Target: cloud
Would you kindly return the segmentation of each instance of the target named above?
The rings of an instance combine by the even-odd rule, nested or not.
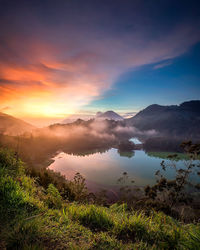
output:
[[[168,66],[172,64],[172,61],[165,61],[167,62],[162,62],[158,64],[157,64],[152,68],[157,69],[162,68]]]
[[[130,118],[136,115],[138,113],[136,112],[124,112],[126,113],[121,113],[122,116],[126,119],[126,118]]]
[[[106,120],[92,120],[88,122],[83,122],[65,125],[57,124],[46,127],[32,131],[32,135],[36,136],[55,137],[66,140],[69,140],[71,144],[78,140],[80,144],[86,142],[90,142],[89,141],[98,143],[98,142],[109,143],[107,144],[113,143],[118,144],[120,140],[127,140],[132,137],[139,136],[146,136],[151,137],[159,134],[156,130],[150,130],[142,131],[134,127],[127,127],[121,126]]]
[[[131,136],[131,135],[134,136],[142,135],[145,136],[153,136],[158,134],[159,133],[155,130],[154,129],[150,130],[142,131],[138,129],[135,127],[126,127],[118,126],[113,130],[117,133],[122,134],[127,134]]]
[[[116,142],[117,139],[116,134],[113,133],[112,129],[109,129],[109,127],[106,121],[92,121],[88,126],[84,124],[74,125],[54,125],[49,127],[45,127],[41,129],[37,129],[31,133],[34,137],[35,136],[55,137],[70,141],[70,143],[79,142],[79,144],[90,141],[90,139],[93,143],[95,139],[96,142],[102,142],[106,143],[106,140],[109,146],[110,144],[111,143]]]
[[[9,106],[13,107],[12,113],[21,116],[35,116],[60,117],[64,114],[73,113],[89,103],[102,97],[105,92],[111,89],[120,75],[129,70],[134,70],[146,64],[157,64],[154,69],[166,66],[162,61],[172,59],[186,52],[189,48],[200,40],[198,29],[199,20],[187,20],[177,19],[170,24],[163,20],[159,21],[151,9],[141,1],[133,3],[128,1],[127,5],[121,4],[119,0],[114,4],[105,4],[104,1],[80,4],[78,8],[76,3],[62,1],[56,4],[50,0],[45,12],[38,2],[39,7],[23,2],[23,5],[8,5],[6,11],[2,8],[0,46],[0,88],[1,94],[0,107]],[[165,10],[164,6],[159,12],[161,17]],[[114,8],[118,14],[113,13]]]

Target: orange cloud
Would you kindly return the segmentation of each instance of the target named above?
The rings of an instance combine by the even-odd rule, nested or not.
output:
[[[27,117],[31,119],[40,117],[51,118],[64,118],[66,114],[70,114],[75,112],[85,105],[101,97],[103,93],[111,88],[117,78],[123,73],[131,69],[148,64],[155,63],[178,56],[185,52],[188,48],[200,40],[199,34],[195,28],[183,25],[179,27],[174,27],[167,33],[161,35],[157,34],[153,37],[141,32],[140,26],[136,27],[133,33],[109,33],[103,34],[95,27],[96,32],[90,32],[87,38],[87,33],[74,26],[68,27],[68,22],[63,25],[56,25],[46,29],[46,25],[31,23],[32,27],[31,32],[27,31],[20,33],[21,22],[18,28],[13,28],[19,32],[7,29],[5,38],[1,40],[0,55],[0,109],[8,106],[12,108],[8,112],[19,117]]]
[[[51,61],[46,61],[33,65],[17,66],[8,64],[1,67],[0,74],[0,85],[1,97],[0,106],[11,106],[12,108],[8,113],[22,117],[58,117],[58,118],[66,116],[64,115],[73,113],[82,106],[88,103],[95,98],[98,98],[102,91],[105,80],[105,76],[103,75],[94,74],[87,72],[87,65],[77,63],[62,63]]]

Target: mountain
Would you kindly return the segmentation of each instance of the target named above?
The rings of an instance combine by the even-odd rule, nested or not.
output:
[[[66,124],[75,122],[77,119],[81,119],[85,121],[87,121],[95,117],[94,116],[94,115],[77,114],[73,114],[69,116],[61,122],[63,123],[61,124]]]
[[[91,119],[95,119],[99,120],[97,119],[106,120],[104,119],[119,121],[124,119],[124,118],[115,112],[113,111],[108,111],[104,112],[97,112],[95,116],[94,115],[74,114],[69,116],[61,122],[63,123],[61,124],[66,124],[75,122],[76,120],[80,119],[84,121],[87,121]]]
[[[11,135],[13,136],[23,134],[23,133],[32,131],[32,130],[36,128],[32,125],[22,120],[18,119],[14,117],[1,112],[0,113],[0,134]]]
[[[150,130],[154,129],[164,135],[173,136],[178,136],[185,137],[189,138],[200,137],[200,100],[194,100],[192,101],[185,102],[179,105],[163,106],[155,104],[149,106],[143,110],[138,113],[133,117],[125,120],[126,125],[135,127],[143,131],[146,130]]]
[[[117,112],[111,111],[107,111],[103,113],[101,112],[97,112],[96,117],[95,115],[95,119],[103,119],[114,120],[118,121],[119,120],[123,120],[123,117],[116,113]]]

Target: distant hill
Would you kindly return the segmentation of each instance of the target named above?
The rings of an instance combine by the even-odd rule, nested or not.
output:
[[[94,115],[90,115],[78,114],[73,114],[69,116],[61,122],[63,123],[61,124],[66,124],[75,122],[76,120],[81,119],[85,121],[89,121],[87,120],[94,118]]]
[[[97,119],[106,120],[104,119],[119,121],[124,119],[124,118],[115,112],[113,111],[107,111],[105,112],[97,112],[96,115],[88,115],[78,114],[80,115],[75,114],[71,115],[62,121],[62,124],[65,124],[72,123],[79,119],[84,120],[82,121],[87,121],[91,119]]]
[[[0,113],[0,132],[1,134],[10,135],[18,135],[22,134],[26,132],[29,132],[36,128],[32,125],[22,120],[18,119],[14,117],[1,112]]]
[[[103,119],[114,120],[118,121],[119,120],[123,120],[124,118],[115,112],[113,111],[107,111],[103,113],[101,112],[97,112],[96,117],[95,115],[95,119]]]
[[[154,104],[149,106],[143,110],[138,113],[133,117],[125,120],[126,125],[133,126],[143,131],[148,130],[154,129],[162,134],[172,136],[178,136],[192,138],[196,137],[200,137],[200,100],[191,101],[185,102],[179,105],[165,106]]]

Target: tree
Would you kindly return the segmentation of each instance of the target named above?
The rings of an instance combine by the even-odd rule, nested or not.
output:
[[[194,144],[190,141],[186,141],[188,142],[184,142],[180,145],[184,151],[187,156],[187,160],[184,161],[184,166],[180,168],[177,167],[177,161],[179,158],[177,154],[169,155],[168,158],[170,161],[170,163],[167,163],[163,160],[161,163],[162,171],[158,170],[155,174],[157,178],[156,184],[150,187],[149,185],[145,187],[145,193],[148,198],[152,200],[156,205],[156,202],[170,211],[177,206],[185,204],[186,205],[192,204],[193,196],[188,192],[188,188],[189,189],[195,190],[200,189],[200,182],[191,182],[191,175],[196,175],[200,178],[200,174],[199,170],[200,166],[199,162],[200,148],[200,144]],[[175,172],[175,178],[169,181],[165,176],[166,171],[169,167],[173,168]]]

